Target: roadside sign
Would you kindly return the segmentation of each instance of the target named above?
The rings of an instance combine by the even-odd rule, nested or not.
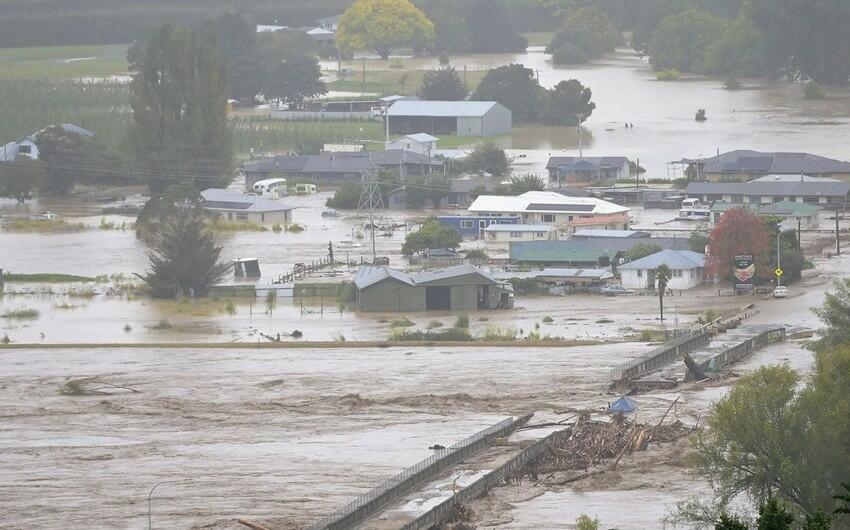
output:
[[[779,267],[777,267],[774,272],[777,277],[781,277],[783,274],[783,270]]]

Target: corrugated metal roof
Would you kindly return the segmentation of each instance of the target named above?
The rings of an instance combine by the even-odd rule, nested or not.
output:
[[[784,181],[752,181],[744,183],[716,183],[704,182],[690,183],[685,190],[688,195],[722,195],[765,196],[800,197],[808,196],[845,197],[850,193],[850,183],[831,180],[813,180],[801,182],[797,181],[792,182]]]
[[[483,195],[478,196],[468,209],[471,212],[494,212],[507,213],[538,212],[542,213],[551,211],[582,214],[592,213],[598,215],[626,213],[631,209],[601,199],[586,197],[569,197],[553,191],[530,191],[517,196],[505,196]]]
[[[590,238],[594,237],[603,238],[649,238],[650,234],[646,232],[631,230],[614,230],[592,229],[583,229],[575,231],[572,238]]]
[[[245,195],[227,190],[216,188],[211,188],[201,192],[201,196],[203,200],[203,205],[205,209],[217,211],[234,211],[267,213],[268,212],[291,211],[292,207],[254,195]]]
[[[545,262],[564,263],[578,262],[582,263],[595,262],[601,257],[612,259],[622,250],[618,248],[595,248],[583,241],[539,241],[535,242],[521,242],[511,243],[509,252],[511,262],[526,263],[541,263]]]
[[[604,168],[617,168],[622,167],[628,163],[628,159],[623,156],[582,157],[564,156],[551,156],[548,161],[546,168],[549,169],[570,167],[577,170],[592,170]],[[580,161],[581,165],[575,165],[579,163]]]
[[[735,150],[713,157],[704,159],[704,173],[737,173],[808,174],[813,175],[827,173],[850,173],[850,163],[813,154],[797,152],[761,152],[749,150]]]
[[[613,278],[613,274],[608,268],[590,269],[566,268],[546,268],[541,270],[506,272],[500,272],[494,273],[495,277],[501,280],[508,280],[512,278],[528,279],[535,278],[570,279],[582,279],[602,281]]]
[[[400,116],[469,117],[482,117],[500,103],[493,101],[436,101],[414,100],[403,100],[395,102],[388,110],[389,117]]]
[[[500,283],[492,275],[470,264],[464,264],[439,270],[423,272],[413,275],[385,266],[363,265],[359,268],[353,281],[358,289],[363,289],[387,279],[391,278],[411,286],[424,285],[435,282],[468,275],[477,275],[492,283]]]
[[[671,270],[689,270],[705,267],[705,256],[696,252],[685,250],[680,251],[667,249],[620,266],[619,270],[653,270],[665,263]]]

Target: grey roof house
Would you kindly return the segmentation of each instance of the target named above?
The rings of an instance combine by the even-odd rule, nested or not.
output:
[[[39,134],[46,129],[44,129],[29,135],[17,142],[10,142],[0,146],[0,162],[11,162],[21,158],[35,160],[39,158],[39,151],[37,143]],[[71,123],[64,123],[58,125],[67,132],[78,135],[84,138],[94,137],[94,133],[86,129]]]
[[[478,194],[492,192],[499,184],[498,180],[488,176],[471,175],[454,179],[450,182],[450,189],[446,190],[445,196],[441,197],[439,203],[426,202],[425,207],[429,206],[438,209],[469,206]],[[387,209],[406,209],[411,208],[408,201],[407,186],[402,186],[387,193]]]
[[[655,271],[662,265],[667,265],[673,274],[667,284],[668,289],[688,289],[701,284],[705,281],[705,255],[688,250],[676,250],[666,249],[640,259],[621,265],[619,270],[623,287],[634,289],[654,289],[656,285]]]
[[[513,301],[513,292],[510,285],[471,265],[465,264],[434,271],[411,274],[384,266],[364,265],[358,271],[354,279],[357,306],[361,311],[380,312],[414,312],[438,310],[443,311],[473,311],[483,309],[495,309],[512,307]]]
[[[686,159],[681,161],[690,165],[689,171],[693,178],[704,178],[711,181],[735,181],[746,180],[767,175],[805,175],[817,177],[850,177],[850,162],[842,161],[808,153],[794,152],[761,152],[749,150],[735,150],[712,157],[700,159]]]
[[[620,156],[588,157],[558,156],[550,156],[546,168],[548,170],[550,183],[555,187],[560,187],[564,184],[574,182],[589,182],[602,180],[627,179],[631,177],[629,161],[626,157]]]
[[[828,179],[811,179],[792,180],[768,180],[760,179],[744,183],[734,182],[695,182],[688,185],[684,193],[690,198],[697,198],[706,203],[721,201],[738,204],[762,204],[786,201],[802,202],[824,206],[842,207],[846,204],[850,190],[850,183]]]
[[[253,194],[246,195],[219,188],[211,188],[201,192],[203,209],[211,214],[233,222],[249,222],[259,224],[280,224],[286,227],[291,221],[291,212],[293,208],[278,202],[262,198]]]
[[[317,155],[278,155],[274,157],[245,163],[243,167],[246,178],[246,186],[249,188],[259,180],[275,177],[301,178],[315,183],[334,184],[358,181],[363,174],[383,168],[393,171],[400,172],[402,176],[427,173],[442,168],[442,161],[413,152],[398,150],[375,152],[350,152],[324,153]]]
[[[404,135],[424,132],[431,135],[452,134],[464,136],[495,136],[510,133],[512,128],[512,116],[511,111],[499,103],[492,101],[443,101],[401,100],[391,105],[388,110],[389,130],[391,134]]]

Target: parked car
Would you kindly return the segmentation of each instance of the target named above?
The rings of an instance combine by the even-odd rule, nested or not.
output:
[[[773,290],[772,295],[775,298],[783,298],[788,297],[789,293],[787,287],[783,286],[778,286]]]
[[[609,296],[613,296],[630,294],[633,292],[630,290],[625,288],[621,285],[611,285],[600,289],[600,293]]]
[[[38,217],[39,220],[55,220],[60,219],[58,215],[54,213],[49,211],[46,211],[41,213]]]

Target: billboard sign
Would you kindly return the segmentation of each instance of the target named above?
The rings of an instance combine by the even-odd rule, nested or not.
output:
[[[754,259],[752,255],[736,255],[734,258],[735,289],[752,289],[754,284],[755,268]]]

